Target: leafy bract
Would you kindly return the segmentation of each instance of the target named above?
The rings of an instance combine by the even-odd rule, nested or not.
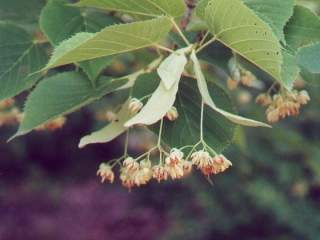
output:
[[[84,137],[80,140],[79,147],[80,148],[82,148],[86,146],[86,145],[98,143],[106,143],[112,141],[126,131],[127,129],[128,128],[124,127],[124,123],[130,118],[130,113],[128,107],[128,102],[122,106],[122,107],[118,113],[116,119],[109,124],[105,127],[89,135]]]
[[[320,74],[320,41],[319,43],[309,46],[304,47],[299,49],[297,56],[297,60],[298,64],[306,70],[313,74]]]
[[[264,123],[249,119],[230,113],[217,107],[213,100],[212,99],[209,92],[206,80],[201,69],[201,66],[199,61],[195,53],[195,51],[194,50],[191,54],[191,60],[193,61],[194,71],[197,78],[197,82],[199,90],[203,99],[204,103],[211,107],[212,109],[221,114],[232,122],[238,124],[246,126],[255,127],[270,127],[270,126]]]
[[[154,124],[163,118],[173,105],[175,101],[178,90],[179,84],[179,78],[170,89],[166,88],[163,82],[161,82],[146,104],[138,114],[124,124],[127,128],[137,124],[141,124],[150,125]]]
[[[206,8],[205,15],[205,19],[208,25],[209,29],[216,39],[224,44],[235,52],[242,56],[281,82],[281,70],[282,60],[281,47],[279,41],[267,23],[263,21],[250,9],[239,0],[231,0],[227,1],[221,0],[211,0]]]
[[[294,50],[296,50],[301,47],[304,46],[316,43],[320,41],[320,18],[307,8],[300,6],[295,6],[294,13],[287,25],[285,29],[286,40],[288,45]]]
[[[162,62],[157,70],[158,73],[166,89],[170,89],[176,82],[180,80],[181,76],[188,61],[185,55],[185,53],[191,48],[187,48],[181,49],[174,52],[170,55]]]
[[[65,72],[47,78],[40,82],[28,98],[25,106],[23,119],[16,136],[19,136],[27,133],[38,126],[63,115],[73,112],[111,92],[127,83],[128,79],[112,79],[104,77],[101,77],[97,83],[97,87],[93,88],[87,78],[81,74],[76,72]]]
[[[248,7],[254,11],[257,16],[258,16],[267,23],[268,23],[271,28],[277,37],[283,42],[285,42],[285,38],[283,29],[286,24],[293,13],[294,4],[294,0],[267,0],[269,1],[261,0],[242,0]]]
[[[40,44],[34,42],[31,36],[26,31],[15,25],[6,23],[0,23],[0,100],[12,97],[33,86],[39,78],[39,74],[28,75],[38,70],[44,66],[47,60],[47,56],[45,51]]]
[[[79,33],[71,38],[61,43],[55,50],[46,68],[47,69],[75,62],[77,62],[115,54],[131,51],[152,45],[164,38],[170,30],[172,26],[170,19],[166,17],[160,17],[155,19],[144,21],[110,26],[103,29],[102,31],[95,34],[91,33]]]
[[[174,122],[164,119],[162,135],[162,141],[172,147],[182,147],[188,145],[192,145],[198,142],[200,138],[200,127],[201,105],[201,96],[198,91],[196,82],[194,79],[183,77],[180,82],[179,89],[174,106],[178,109],[179,116]],[[224,117],[210,108],[206,108],[204,112],[204,138],[206,142],[218,152],[222,151],[232,142],[235,128],[235,125],[229,121]],[[159,82],[159,79],[156,74],[153,73],[149,74],[144,74],[138,78],[133,88],[133,97],[142,98],[154,92]],[[225,91],[209,80],[208,84],[209,92],[215,95],[217,107],[218,106],[230,112],[233,112],[233,108],[230,100]],[[157,135],[159,131],[158,125],[153,125],[148,127]]]
[[[183,15],[185,11],[185,4],[183,0],[124,0],[80,0],[79,2],[73,5],[80,7],[93,7],[106,10],[123,12],[125,13],[141,15],[154,17],[164,15],[166,15],[174,17],[178,17]]]
[[[119,22],[117,19],[111,16],[92,11],[89,12],[80,10],[76,8],[68,6],[68,2],[65,0],[50,0],[42,11],[40,18],[40,24],[41,28],[53,46],[57,46],[61,42],[75,35],[75,34],[83,31],[93,33],[99,31],[105,27]],[[95,85],[95,81],[102,71],[104,69],[111,63],[111,57],[104,57],[96,59],[82,62],[81,61],[80,66],[88,76]]]

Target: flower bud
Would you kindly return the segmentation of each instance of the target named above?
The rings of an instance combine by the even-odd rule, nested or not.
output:
[[[278,122],[280,118],[279,111],[278,109],[272,109],[271,111],[271,108],[268,112],[268,109],[266,112],[267,116],[267,120],[271,123],[273,123]]]
[[[256,99],[256,103],[263,106],[270,106],[268,105],[272,104],[272,99],[270,95],[268,94],[260,94]]]
[[[166,114],[167,119],[170,121],[175,121],[179,116],[177,109],[175,107],[171,107],[171,108]]]
[[[129,103],[129,104],[128,108],[131,114],[135,114],[139,112],[142,108],[143,107],[143,103],[138,99],[136,98],[132,98]]]
[[[297,98],[297,100],[300,104],[305,105],[311,100],[311,99],[307,91],[305,90],[303,90],[299,92]]]
[[[153,178],[154,178],[159,182],[163,180],[167,180],[168,178],[168,172],[166,168],[164,166],[160,165],[157,165],[152,168],[153,174]]]
[[[9,108],[13,106],[15,102],[16,101],[12,98],[8,98],[10,99],[7,99],[0,101],[0,110],[8,109]]]
[[[139,163],[131,157],[127,157],[123,162],[123,165],[125,169],[129,172],[129,171],[133,172],[131,171],[135,171],[139,169]]]

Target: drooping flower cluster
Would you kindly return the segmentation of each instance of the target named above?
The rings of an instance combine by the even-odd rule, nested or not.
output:
[[[19,109],[15,107],[15,103],[14,99],[5,99],[7,100],[0,101],[0,126],[6,125],[10,125],[19,123],[21,121],[22,115]]]
[[[232,163],[222,155],[217,155],[213,157],[207,152],[205,151],[200,151],[193,153],[191,157],[192,158],[192,162],[197,168],[201,170],[204,175],[208,176],[214,174],[218,174],[225,171],[230,167],[232,166]]]
[[[107,181],[111,183],[115,182],[114,181],[115,176],[110,165],[105,163],[101,163],[97,172],[97,176],[99,176],[101,177],[101,181],[102,183]]]
[[[301,106],[306,104],[310,101],[310,97],[307,91],[304,90],[300,91],[295,90],[291,92],[287,91],[284,91],[271,97],[269,94],[261,94],[257,97],[256,102],[261,105],[267,107],[266,111],[267,119],[269,122],[273,123],[277,122],[281,119],[292,116],[296,116],[299,115]]]
[[[252,87],[257,79],[255,75],[251,72],[247,70],[240,68],[234,68],[231,72],[231,78],[230,76],[227,80],[227,85],[230,91],[235,89],[241,84],[248,87]]]
[[[188,176],[191,172],[194,166],[202,172],[206,176],[217,174],[223,172],[233,164],[222,155],[211,157],[208,152],[202,151],[195,152],[191,155],[190,160],[184,159],[184,154],[181,150],[173,148],[167,156],[156,165],[152,165],[151,159],[144,159],[140,161],[131,157],[125,158],[120,169],[120,179],[123,186],[129,189],[141,186],[146,184],[153,179],[159,182],[170,179],[175,180]],[[103,182],[108,181],[112,183],[114,180],[114,174],[111,165],[104,163],[101,164],[97,173],[102,179]]]

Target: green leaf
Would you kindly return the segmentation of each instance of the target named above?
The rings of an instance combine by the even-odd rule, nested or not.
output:
[[[289,19],[293,14],[294,4],[294,0],[267,0],[269,1],[263,0],[243,0],[246,6],[253,10],[257,16],[267,23],[268,23],[271,28],[275,34],[281,41],[285,43],[284,28]]]
[[[166,89],[168,90],[175,85],[176,82],[180,80],[181,76],[188,61],[185,55],[187,51],[191,48],[187,48],[179,49],[171,54],[162,62],[157,70],[158,74],[160,77]]]
[[[205,12],[208,4],[210,0],[199,0],[199,1],[196,6],[196,14],[200,19],[205,20]]]
[[[282,51],[283,58],[282,73],[282,82],[285,87],[289,90],[291,90],[293,87],[294,82],[296,81],[299,75],[300,69],[296,61],[296,55],[291,53],[288,51],[284,49]]]
[[[61,43],[55,50],[46,68],[47,69],[63,65],[82,61],[126,52],[150,46],[164,38],[170,30],[172,26],[171,21],[166,17],[160,17],[151,20],[111,26],[105,28],[100,32],[95,34],[91,33],[79,33],[73,37]]]
[[[25,1],[17,0],[1,0],[0,3],[0,19],[3,20],[7,20],[11,22],[17,23],[25,25],[26,24],[32,24],[37,23],[40,12],[46,1],[44,0],[29,0]]]
[[[33,129],[51,120],[63,115],[71,113],[111,92],[127,83],[128,79],[112,79],[104,77],[101,77],[97,83],[97,87],[93,88],[87,78],[81,74],[76,72],[66,72],[64,73],[57,74],[40,82],[35,89],[29,96],[26,103],[24,111],[24,117],[16,136],[20,136],[29,132]]]
[[[163,133],[163,141],[172,147],[182,147],[188,145],[192,145],[198,142],[200,138],[201,97],[197,88],[196,82],[192,79],[188,78],[183,78],[180,85],[180,89],[177,95],[177,101],[174,103],[179,113],[179,117],[175,122],[165,121]],[[210,108],[206,108],[204,112],[204,139],[208,145],[210,145],[213,149],[219,153],[223,151],[233,140],[235,128],[234,124],[227,120],[220,114],[214,111]],[[224,90],[211,82],[208,82],[208,87],[211,94],[215,96],[217,106],[231,112],[233,111],[231,102]]]
[[[117,114],[117,119],[112,122],[102,129],[82,138],[79,144],[79,148],[82,148],[90,144],[101,143],[106,143],[112,141],[126,131],[127,129],[128,128],[124,127],[124,123],[129,120],[130,116],[130,113],[128,109],[128,100],[122,107],[118,113]]]
[[[253,120],[236,115],[228,112],[217,107],[217,106],[212,99],[209,92],[206,80],[201,69],[201,66],[199,61],[195,53],[195,51],[194,50],[191,54],[191,60],[193,61],[194,71],[197,78],[197,80],[198,88],[205,104],[206,104],[210,107],[217,112],[221,114],[232,122],[238,124],[245,126],[254,127],[270,127],[269,125],[264,123]]]
[[[31,36],[24,30],[12,24],[4,23],[0,23],[0,100],[12,97],[33,86],[39,78],[40,74],[28,75],[38,70],[44,66],[47,60],[47,56],[45,51],[40,44],[34,42]]]
[[[320,41],[320,18],[308,9],[301,6],[295,6],[294,13],[287,25],[285,29],[286,40],[288,44],[294,51],[303,46],[312,44]]]
[[[192,145],[198,142],[200,138],[200,117],[201,97],[194,79],[183,77],[180,82],[179,89],[174,106],[178,109],[179,115],[178,119],[173,122],[165,119],[164,123],[164,127],[162,135],[162,140],[171,147],[182,147],[188,145]],[[227,120],[220,114],[214,111],[210,108],[206,108],[204,114],[204,138],[209,145],[219,152],[221,152],[232,142],[235,128],[234,124]],[[156,89],[160,80],[155,73],[150,74],[144,74],[138,78],[133,88],[133,96],[139,98],[150,95]],[[233,108],[230,100],[225,91],[210,81],[208,84],[209,91],[216,97],[216,105],[230,112],[233,112]],[[149,126],[152,131],[157,135],[159,130],[158,125]]]
[[[173,105],[175,101],[178,90],[180,79],[175,82],[175,84],[170,89],[166,89],[165,84],[161,81],[158,87],[152,95],[145,106],[141,110],[138,114],[124,124],[128,127],[139,124],[150,125],[154,124],[163,118]]]
[[[207,5],[205,18],[208,25],[209,29],[216,39],[266,72],[279,81],[281,81],[281,74],[282,56],[280,43],[270,27],[257,16],[255,15],[253,11],[246,6],[239,0],[231,0],[227,1],[221,0],[211,0]]]
[[[120,22],[116,18],[97,12],[89,11],[81,11],[76,8],[68,6],[68,1],[64,0],[50,0],[42,11],[40,18],[40,24],[41,28],[53,46],[57,46],[61,42],[82,31],[95,33],[99,31],[105,27]],[[101,73],[111,62],[112,57],[105,57],[97,59],[81,62],[80,66],[88,76],[94,85],[96,79]]]
[[[298,50],[297,59],[298,64],[302,67],[308,71],[313,74],[320,74],[320,41],[319,43],[309,46],[301,48]]]
[[[73,6],[84,7],[92,7],[110,11],[117,11],[132,14],[147,16],[155,17],[157,16],[166,15],[174,17],[178,17],[183,15],[186,9],[185,5],[184,0],[126,0],[125,2],[122,0],[81,0]]]

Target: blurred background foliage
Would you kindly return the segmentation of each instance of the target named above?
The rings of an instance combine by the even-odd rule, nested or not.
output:
[[[181,181],[172,181],[160,184],[153,182],[146,187],[134,189],[130,194],[117,183],[113,185],[101,185],[95,175],[99,163],[118,156],[122,150],[122,138],[107,144],[90,146],[82,150],[77,149],[79,138],[96,128],[104,121],[97,121],[95,116],[98,111],[106,110],[124,94],[112,95],[70,116],[66,125],[63,129],[53,133],[36,132],[9,143],[5,143],[15,130],[16,126],[0,127],[0,240],[40,240],[62,239],[79,240],[110,239],[114,240],[131,239],[182,239],[186,240],[201,239],[239,239],[254,240],[259,239],[278,240],[307,239],[314,240],[320,237],[320,98],[319,93],[320,85],[315,82],[302,86],[310,92],[312,100],[299,117],[290,119],[274,125],[274,129],[260,129],[238,128],[234,145],[227,150],[226,155],[234,164],[231,170],[214,178],[212,186],[202,175],[196,173]],[[40,11],[46,1],[42,0],[0,0],[0,19],[20,25],[32,32],[37,31],[37,22]],[[259,120],[264,117],[263,109],[253,103],[257,92],[244,86],[231,94],[242,114],[256,115]],[[152,55],[145,52],[139,52],[135,54],[125,54],[115,58],[109,71],[114,74],[139,68],[151,60]],[[150,135],[138,132],[131,138],[130,147],[132,152],[138,152],[150,143]],[[311,8],[319,14],[319,1],[298,1]],[[205,53],[215,55],[217,50],[226,51],[220,46],[216,46]],[[17,98],[20,105],[25,96]],[[225,81],[219,81],[221,85],[225,86]]]

